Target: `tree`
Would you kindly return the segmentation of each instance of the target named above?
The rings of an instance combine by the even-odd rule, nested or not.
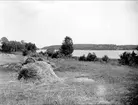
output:
[[[2,43],[2,47],[1,47],[3,52],[11,52],[22,51],[27,50],[28,51],[35,52],[37,48],[35,44],[31,43],[26,43],[22,44],[21,42],[15,41],[7,41],[9,42],[4,42]]]
[[[8,39],[6,37],[2,37],[0,41],[3,43],[4,42],[8,42]]]
[[[11,47],[9,43],[3,42],[2,44],[2,48],[1,46],[3,52],[11,52]]]
[[[25,44],[25,41],[23,40],[21,40],[21,44]]]
[[[136,50],[138,50],[138,46],[137,45]]]
[[[35,52],[37,48],[35,44],[31,43],[25,43],[25,49],[29,51]]]
[[[67,36],[66,36],[61,46],[60,51],[60,52],[66,56],[70,56],[73,52],[74,50],[73,46],[73,42],[71,38]]]
[[[24,44],[23,46],[20,42],[14,41],[10,41],[6,42],[3,42],[2,45],[2,51],[5,52],[11,52],[22,51],[24,48]]]

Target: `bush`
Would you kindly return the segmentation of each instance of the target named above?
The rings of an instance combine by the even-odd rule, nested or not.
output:
[[[72,55],[68,55],[66,56],[59,51],[57,51],[53,53],[52,58],[70,58],[71,56]]]
[[[109,61],[109,57],[106,55],[102,57],[102,61],[108,62]]]
[[[43,55],[44,57],[45,53],[46,52],[41,52],[43,51],[39,52],[39,55]]]
[[[84,54],[83,56],[81,56],[79,57],[79,61],[86,61],[86,58]]]
[[[123,65],[129,65],[129,64],[131,57],[131,53],[125,52],[124,53],[120,55],[120,58],[119,63]]]
[[[24,50],[23,52],[22,50],[22,55],[25,56],[27,56],[29,54],[28,50]]]
[[[56,50],[52,48],[48,48],[46,52],[46,53],[49,57],[53,57],[52,56],[55,51]]]
[[[43,52],[41,51],[40,53],[39,51],[39,55],[44,56],[48,56],[47,51]]]
[[[60,56],[58,56],[60,52],[58,51],[55,52],[54,51],[51,57],[54,58],[58,58]]]
[[[52,58],[60,58],[64,56],[60,51],[48,50],[47,52],[47,56],[51,57]],[[46,55],[46,54],[45,53],[45,55]]]
[[[86,58],[87,61],[96,61],[97,59],[97,57],[95,53],[91,54],[92,53],[89,53]]]
[[[25,43],[25,49],[27,49],[27,50],[32,52],[36,52],[37,47],[36,46],[35,44],[31,43]]]
[[[138,55],[133,51],[132,53],[126,52],[124,52],[124,53],[120,55],[119,63],[123,65],[130,65],[130,66],[138,64]]]
[[[79,57],[79,61],[97,61],[98,59],[96,55],[94,54],[96,53],[91,54],[90,52],[87,56],[86,58],[85,55]]]
[[[31,51],[30,56],[33,57],[42,57],[44,55],[34,52],[36,53],[32,53]]]

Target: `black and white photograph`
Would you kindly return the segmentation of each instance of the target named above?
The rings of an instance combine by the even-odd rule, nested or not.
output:
[[[0,0],[0,105],[138,105],[138,0]]]

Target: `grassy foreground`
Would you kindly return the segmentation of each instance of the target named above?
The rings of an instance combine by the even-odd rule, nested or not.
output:
[[[16,80],[17,76],[16,77],[16,72],[10,72],[10,77],[8,82],[2,83],[0,85],[0,105],[132,105],[137,104],[138,84],[138,72],[137,68],[135,68],[124,66],[120,66],[108,64],[104,64],[97,62],[82,62],[70,59],[56,59],[50,61],[54,62],[57,66],[58,67],[54,70],[57,75],[58,76],[63,79],[63,80],[64,81],[51,84],[44,83],[35,85],[30,83],[26,83],[19,81]],[[0,68],[0,71],[4,69]]]

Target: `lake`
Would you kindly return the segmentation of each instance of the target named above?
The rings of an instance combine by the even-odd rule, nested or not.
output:
[[[131,52],[134,50],[74,50],[73,54],[71,55],[75,56],[79,57],[77,56],[82,56],[83,54],[87,56],[87,55],[89,52],[92,53],[94,52],[96,55],[96,56],[100,58],[104,56],[105,55],[107,55],[109,58],[118,59],[120,54],[121,54],[126,51],[127,52]],[[45,50],[40,50],[37,52],[43,51],[47,51]],[[135,50],[135,52],[136,52],[136,51]]]
[[[87,56],[87,55],[89,52],[92,53],[94,52],[95,53],[97,57],[101,58],[105,55],[107,55],[109,58],[118,59],[120,54],[121,54],[126,51],[127,52],[131,52],[134,50],[74,50],[73,55],[74,56],[79,56],[83,55],[83,54]]]

